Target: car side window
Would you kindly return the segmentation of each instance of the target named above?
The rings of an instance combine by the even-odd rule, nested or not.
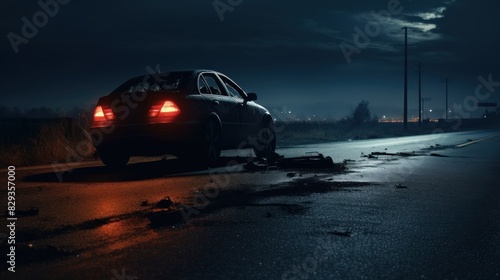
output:
[[[228,93],[229,95],[235,97],[240,97],[241,99],[241,95],[239,93],[234,87],[227,83],[225,83],[226,89],[227,87]]]
[[[200,75],[198,79],[198,88],[200,93],[203,94],[210,94],[208,87],[203,77]]]
[[[227,88],[228,92],[229,95],[234,97],[243,99],[245,98],[245,94],[243,90],[237,85],[229,79],[221,75],[220,77],[224,83],[225,87]]]
[[[210,93],[216,95],[226,95],[226,91],[223,88],[221,84],[213,74],[206,73],[202,75],[202,76],[206,82]]]

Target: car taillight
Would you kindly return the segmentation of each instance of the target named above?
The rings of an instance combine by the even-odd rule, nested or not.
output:
[[[168,101],[162,101],[155,104],[150,108],[148,116],[154,118],[159,117],[157,118],[166,117],[172,117],[176,116],[180,114],[180,110],[174,102],[166,100]]]
[[[111,109],[112,108],[107,108],[102,106],[98,106],[95,108],[94,117],[94,121],[99,122],[105,121],[114,120],[115,117]]]

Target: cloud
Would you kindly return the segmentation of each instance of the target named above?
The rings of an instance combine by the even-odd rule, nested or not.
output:
[[[446,7],[441,7],[437,8],[432,10],[434,11],[428,12],[414,14],[417,16],[425,20],[431,20],[441,18],[445,17],[444,16],[444,11],[446,11]]]
[[[432,23],[428,23],[412,21],[408,20],[396,19],[392,21],[392,24],[401,28],[406,27],[410,29],[412,29],[418,33],[432,33],[431,31],[435,30],[437,27],[437,25]],[[431,34],[428,34],[427,37],[429,39],[438,39],[440,36],[436,32],[435,36],[431,36]]]
[[[383,52],[388,52],[397,51],[397,49],[393,47],[397,42],[401,42],[403,35],[402,29],[407,26],[409,30],[408,35],[410,41],[414,43],[418,43],[442,39],[443,35],[437,32],[437,23],[423,22],[420,17],[412,15],[403,15],[396,17],[374,18],[373,14],[365,12],[355,15],[354,19],[359,23],[356,25],[360,30],[364,30],[367,25],[375,23],[379,26],[381,31],[379,35],[371,39],[371,43],[367,48],[376,49]],[[352,35],[350,40],[343,40],[345,41],[352,41]]]

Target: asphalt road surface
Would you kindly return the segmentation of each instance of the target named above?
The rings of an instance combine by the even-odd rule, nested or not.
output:
[[[500,279],[500,131],[475,131],[397,138],[341,142],[282,148],[276,151],[288,158],[316,152],[333,157],[335,168],[277,168],[273,166],[249,165],[251,170],[244,169],[250,151],[227,151],[219,167],[208,170],[195,170],[181,164],[175,159],[136,159],[123,170],[112,170],[95,161],[66,164],[17,168],[15,186],[16,218],[14,232],[6,227],[1,231],[2,257],[0,279],[386,279]],[[10,247],[7,243],[12,231],[15,235],[15,273],[8,270]],[[1,198],[7,211],[7,187],[1,187]],[[1,169],[1,184],[7,186],[7,170]],[[8,211],[1,218],[7,226]]]

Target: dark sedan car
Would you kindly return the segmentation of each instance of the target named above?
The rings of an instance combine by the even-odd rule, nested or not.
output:
[[[109,166],[125,166],[131,156],[151,156],[172,154],[182,159],[187,159],[196,164],[211,165],[217,161],[222,149],[253,148],[258,157],[267,157],[273,155],[276,144],[273,119],[268,110],[254,102],[257,98],[256,93],[247,93],[227,76],[212,70],[192,70],[153,74],[131,78],[108,95],[100,98],[95,109],[92,125],[90,131],[93,143],[103,163]]]

